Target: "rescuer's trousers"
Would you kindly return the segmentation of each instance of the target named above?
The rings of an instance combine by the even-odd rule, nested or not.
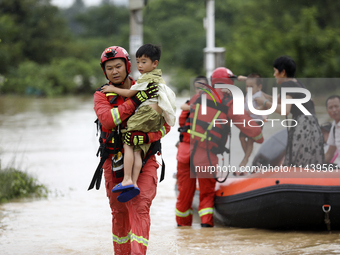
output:
[[[216,182],[214,178],[191,178],[190,173],[190,163],[190,144],[182,142],[179,144],[177,158],[178,163],[177,166],[177,179],[178,193],[176,205],[176,221],[179,226],[191,226],[192,222],[192,204],[196,189],[197,181],[199,188],[199,202],[198,213],[201,219],[201,223],[213,226],[213,212],[215,193],[215,188]],[[197,153],[194,157],[194,162],[198,164],[207,164],[207,161],[205,161],[202,154],[206,150],[198,149]],[[216,164],[217,156],[215,159],[212,155],[212,161]]]
[[[112,215],[112,233],[114,249],[115,254],[123,255],[134,254],[146,254],[149,239],[150,221],[150,217],[149,212],[152,201],[156,195],[157,183],[157,171],[158,165],[153,155],[143,167],[142,172],[139,176],[137,183],[141,193],[126,203],[119,203],[116,198],[120,193],[112,193],[111,190],[117,184],[122,181],[122,178],[117,179],[113,177],[111,166],[111,159],[107,159],[103,167],[104,171],[106,192],[108,197]]]

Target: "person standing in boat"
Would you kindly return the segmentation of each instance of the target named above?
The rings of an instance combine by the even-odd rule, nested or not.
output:
[[[312,114],[310,115],[304,115],[296,105],[288,104],[286,106],[286,115],[292,114],[297,124],[295,127],[290,127],[288,134],[288,143],[286,149],[286,153],[283,165],[289,166],[293,165],[305,167],[311,164],[324,164],[323,136],[316,117],[314,104],[312,100],[308,101],[302,105]],[[273,62],[274,72],[274,76],[276,79],[277,84],[281,85],[281,88],[305,88],[304,84],[295,78],[296,64],[294,60],[287,56],[280,56]],[[272,107],[272,103],[268,95],[264,95],[255,99],[258,105],[262,105],[265,109],[269,109]],[[286,94],[286,99],[293,99],[304,98],[305,94],[294,92],[290,92]],[[281,114],[281,110],[280,97],[275,112]]]
[[[330,117],[334,120],[332,124],[332,125],[327,142],[329,146],[327,151],[325,155],[325,163],[330,163],[332,160],[336,151],[340,151],[340,96],[336,95],[335,95],[328,97],[326,101],[326,105],[327,111]]]
[[[230,120],[244,133],[258,143],[263,143],[262,129],[258,126],[242,125],[251,120],[249,114],[239,115],[233,115],[233,100],[232,95],[229,90],[225,88],[221,89],[214,88],[214,84],[223,84],[234,85],[233,79],[237,77],[228,69],[221,67],[214,70],[211,77],[211,81],[212,87],[207,84],[204,84],[203,92],[194,95],[190,100],[190,104],[189,117],[187,118],[182,130],[189,134],[190,144],[190,169],[187,169],[187,182],[191,181],[191,185],[178,183],[179,191],[176,206],[176,218],[178,226],[191,226],[192,222],[192,201],[195,193],[196,179],[198,179],[200,193],[199,198],[199,202],[198,213],[200,217],[202,227],[214,227],[213,218],[216,178],[215,172],[205,170],[218,167],[218,154],[223,154],[226,150],[225,146],[227,142],[230,131]],[[203,107],[203,98],[206,98],[206,114],[204,114]],[[214,120],[229,120],[229,121],[217,124]],[[219,102],[213,98],[212,92]]]

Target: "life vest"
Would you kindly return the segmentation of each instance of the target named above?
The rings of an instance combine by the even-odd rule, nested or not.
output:
[[[189,117],[190,113],[190,111],[182,111],[179,117],[179,123],[180,127],[178,128],[178,132],[180,132],[179,139],[180,142],[190,143],[190,136],[187,132],[188,128],[185,126],[186,122]],[[190,102],[189,100],[185,103],[190,104]]]
[[[97,191],[100,187],[103,169],[102,167],[105,161],[112,155],[112,164],[111,166],[112,172],[115,178],[123,177],[123,148],[120,131],[120,126],[115,127],[113,130],[109,130],[102,126],[98,119],[96,119],[95,122],[97,126],[97,136],[100,131],[99,140],[99,147],[96,156],[98,157],[100,154],[100,161],[96,169],[88,190],[90,190],[96,185]],[[117,107],[121,104],[124,103],[124,99],[122,97],[118,97],[116,93],[106,93],[107,99],[110,103],[113,108]],[[106,84],[97,89],[97,91],[101,91],[101,88],[108,84]]]
[[[100,187],[102,174],[103,170],[102,167],[105,161],[111,156],[112,158],[112,162],[111,167],[113,176],[116,178],[120,178],[124,176],[123,167],[123,153],[124,153],[123,149],[122,136],[120,131],[120,127],[125,128],[126,122],[121,123],[120,125],[111,130],[109,130],[102,126],[98,119],[96,119],[97,131],[101,132],[100,133],[99,138],[99,147],[96,155],[98,158],[99,154],[101,158],[93,177],[88,190],[90,190],[96,185],[97,191]],[[156,154],[161,155],[161,144],[159,140],[153,143],[152,143],[148,151],[145,156],[142,160],[142,167],[146,164],[147,160],[153,155]],[[110,103],[113,108],[117,107],[125,102],[123,97],[119,96],[115,93],[106,93],[107,99]],[[160,179],[161,182],[164,179],[165,173],[165,164],[162,158],[162,169]],[[96,90],[101,92],[101,88],[108,84],[106,84],[101,87]]]
[[[229,107],[232,103],[232,96],[225,96],[220,90],[219,93],[222,98],[222,104],[213,100],[210,95],[204,93],[198,95],[193,97],[189,116],[183,128],[187,130],[186,132],[190,135],[190,143],[194,143],[196,147],[197,146],[205,148],[215,154],[220,154],[224,152],[224,151],[229,152],[229,150],[225,147],[230,131],[230,122],[228,116]],[[202,107],[201,96],[205,94],[207,99],[206,108],[207,106],[206,114],[202,114]],[[218,119],[225,120],[229,121],[227,123],[223,123],[223,125],[221,121],[213,122]]]
[[[100,145],[97,153],[97,157],[99,153],[102,156],[105,148],[109,154],[116,154],[121,151],[122,151],[123,147],[121,141],[120,127],[119,126],[112,130],[108,130],[102,126],[98,119],[94,122],[97,124],[97,129],[100,133],[99,140]],[[124,103],[124,99],[122,97],[118,97],[117,94],[113,93],[107,93],[106,95],[108,100],[113,108],[115,108]],[[100,88],[96,90],[100,92]],[[104,144],[106,145],[104,148]],[[109,139],[108,141],[106,140]]]

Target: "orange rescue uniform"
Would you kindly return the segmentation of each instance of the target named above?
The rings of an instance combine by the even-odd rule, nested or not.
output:
[[[138,186],[140,190],[140,194],[131,200],[125,203],[121,203],[116,200],[119,194],[110,192],[114,186],[122,181],[123,177],[117,178],[115,177],[111,168],[113,154],[110,155],[103,165],[106,191],[112,214],[112,235],[115,254],[125,255],[126,254],[146,254],[149,239],[150,221],[150,217],[149,213],[151,204],[156,194],[157,184],[157,171],[158,165],[154,155],[150,157],[142,169],[137,182]],[[119,125],[124,126],[128,117],[135,112],[135,106],[131,100],[118,96],[114,104],[109,104],[112,97],[97,90],[94,94],[94,109],[101,124],[104,130],[108,131],[114,129]],[[161,130],[157,132],[149,132],[148,134],[150,143],[157,141],[170,131],[170,126],[165,123]],[[136,82],[130,78],[132,85]]]
[[[205,145],[206,141],[205,141],[199,146],[194,146],[194,141],[190,138],[190,134],[186,132],[181,133],[182,138],[178,148],[177,159],[178,163],[177,168],[177,181],[179,194],[178,194],[176,206],[176,219],[178,226],[191,226],[192,222],[192,216],[193,212],[192,207],[193,198],[196,190],[196,180],[198,180],[200,196],[199,197],[199,201],[198,213],[201,219],[201,224],[213,226],[213,213],[215,193],[215,188],[216,180],[212,178],[201,178],[205,176],[197,176],[200,178],[190,178],[190,159],[193,160],[192,164],[195,166],[210,166],[210,162],[215,167],[218,162],[218,159],[216,155],[209,150],[210,161],[207,158],[207,150]],[[248,114],[240,115],[233,115],[233,105],[232,100],[226,100],[229,95],[224,94],[219,90],[219,95],[223,97],[222,102],[227,102],[228,110],[229,111],[225,112],[227,119],[232,120],[239,129],[248,136],[253,138],[258,144],[263,142],[262,132],[260,127],[252,127],[245,125],[245,126],[241,123],[247,123],[251,119]],[[185,122],[188,122],[189,111],[182,111],[182,112],[179,118],[179,124],[181,127],[185,125]],[[198,99],[200,95],[196,95],[189,101],[193,104]],[[221,136],[225,139],[221,144],[226,144],[228,137],[224,135]],[[191,153],[194,151],[193,157],[191,159]]]

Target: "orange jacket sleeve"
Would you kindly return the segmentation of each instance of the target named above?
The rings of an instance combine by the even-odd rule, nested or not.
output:
[[[246,113],[243,115],[233,115],[233,104],[231,104],[228,113],[228,117],[233,121],[230,124],[237,126],[243,133],[249,137],[250,137],[257,143],[262,143],[264,140],[261,127],[256,124],[257,123],[251,122],[252,127],[248,125],[248,120],[252,120],[250,116]]]
[[[165,122],[164,126],[158,131],[156,132],[149,132],[147,133],[149,137],[149,143],[151,143],[157,141],[163,137],[170,131],[171,127]]]
[[[100,122],[103,126],[105,128],[109,130],[113,129],[127,119],[130,115],[134,113],[135,109],[136,108],[131,99],[129,99],[117,107],[113,108],[112,106],[107,99],[105,94],[100,92],[101,91],[96,91],[94,94],[94,109],[97,116]]]
[[[179,117],[179,126],[181,127],[185,124],[186,120],[188,117],[188,115],[189,111],[182,111]]]
[[[94,95],[94,109],[99,120],[105,129],[111,130],[120,124],[124,121],[135,112],[135,106],[133,102],[129,99],[117,107],[113,108],[107,99],[105,94],[98,91],[96,91]],[[155,142],[163,137],[170,131],[171,128],[166,122],[163,127],[159,131],[155,132],[148,132],[149,139],[149,143]]]

